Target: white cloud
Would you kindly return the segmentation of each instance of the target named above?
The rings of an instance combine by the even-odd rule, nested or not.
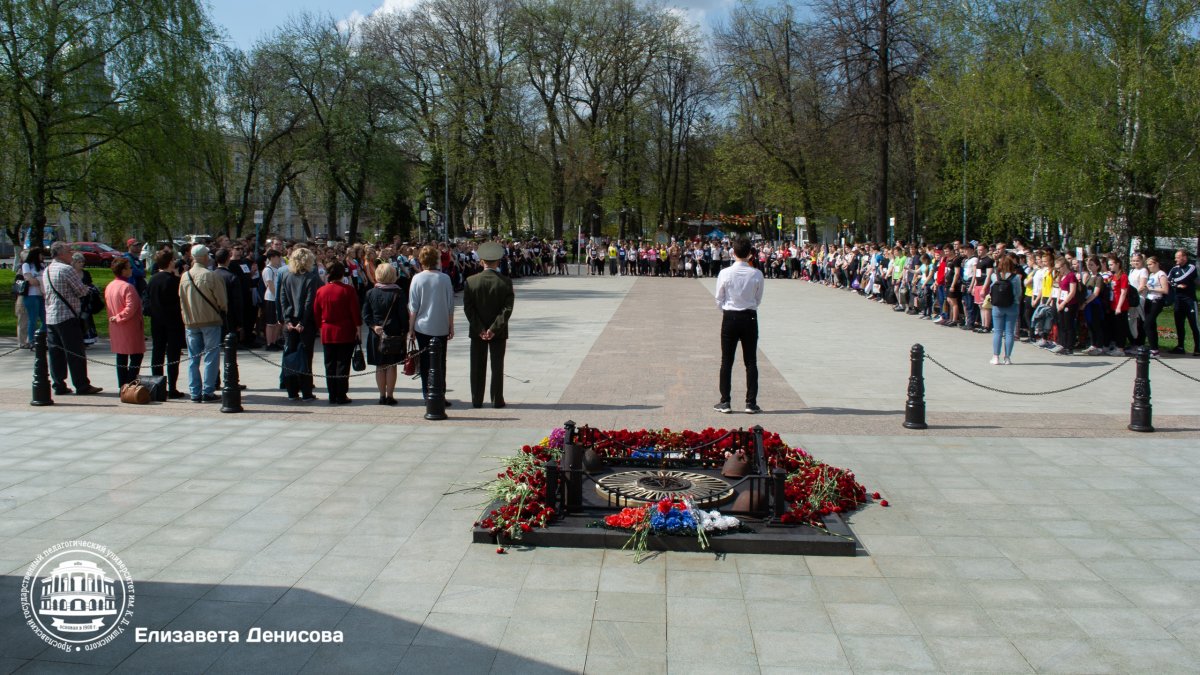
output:
[[[735,4],[737,0],[672,0],[669,4],[669,10],[674,12],[705,30],[711,28],[712,22],[724,18]]]
[[[408,10],[414,7],[418,4],[419,0],[384,0],[380,6],[372,14],[395,12],[400,12]]]

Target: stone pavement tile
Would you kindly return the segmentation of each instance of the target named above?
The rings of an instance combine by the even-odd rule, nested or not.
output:
[[[519,592],[511,617],[515,620],[538,620],[567,622],[584,619],[591,620],[594,615],[597,594],[593,591],[570,591],[533,588],[528,586]]]
[[[435,646],[423,645],[413,645],[407,649],[398,669],[398,673],[417,673],[435,675],[485,675],[490,672],[498,653],[496,649],[461,640]]]
[[[852,668],[857,672],[869,670],[882,671],[932,671],[938,668],[924,641],[919,637],[906,636],[852,635],[839,635],[839,640]]]
[[[1059,582],[1037,582],[1043,593],[1057,607],[1131,607],[1132,603],[1123,595],[1106,582],[1073,581]]]
[[[1010,638],[1023,636],[1028,637],[1042,637],[1050,635],[1069,638],[1084,638],[1084,633],[1063,610],[1048,607],[1034,608],[986,608],[986,613],[1000,633]]]
[[[504,589],[519,590],[524,586],[532,565],[532,556],[519,557],[510,554],[502,556],[495,554],[494,549],[490,552],[493,559],[465,558],[458,565],[448,583],[456,585],[483,585]]]
[[[742,573],[740,577],[743,595],[747,601],[767,599],[774,600],[812,601],[818,598],[812,577],[781,574],[754,574]]]
[[[19,670],[22,673],[36,675],[42,674],[51,675],[100,675],[111,672],[111,666],[68,663],[47,661],[32,661]]]
[[[583,671],[584,675],[627,675],[632,672],[641,675],[664,675],[668,672],[665,652],[661,657],[654,659],[636,659],[588,654]]]
[[[678,626],[667,623],[667,655],[669,667],[674,669],[684,663],[701,663],[711,667],[733,668],[755,663],[755,654],[754,641],[749,631],[719,630],[719,623],[708,629],[698,629],[694,626]]]
[[[872,555],[905,556],[927,556],[938,555],[924,537],[917,535],[874,534],[861,536],[861,542]]]
[[[904,608],[897,605],[854,603],[847,604],[837,603],[826,603],[825,607],[834,628],[839,636],[854,635],[919,635],[920,632]]]
[[[606,621],[665,624],[668,603],[666,594],[625,593],[600,591],[597,595],[597,599],[593,616],[596,621]]]
[[[1123,672],[1118,661],[1111,652],[1107,651],[1102,643],[1086,640],[1038,637],[1014,638],[1013,643],[1036,672],[1057,673],[1097,674],[1118,673]]]
[[[260,602],[272,603],[276,601],[286,593],[296,581],[295,579],[264,575],[235,574],[229,576],[206,593],[203,597],[210,600],[229,601]]]
[[[1155,565],[1152,561],[1144,560],[1117,559],[1115,560],[1089,560],[1085,563],[1097,576],[1108,581],[1128,579],[1145,580],[1161,580],[1169,576],[1163,569]]]
[[[6,675],[15,672],[28,663],[29,660],[3,657],[0,657],[0,674]],[[665,671],[665,661],[664,663],[664,673]]]
[[[721,572],[726,573],[736,571],[736,563],[731,557],[714,554],[710,552],[667,552],[665,556],[667,570],[678,570],[708,572]]]
[[[975,601],[964,583],[951,579],[934,579],[888,578],[888,584],[900,603],[906,606],[913,605],[950,605],[975,607]]]
[[[454,572],[453,566],[439,560],[431,560],[405,557],[397,554],[379,573],[376,579],[381,580],[435,585],[440,588],[451,578]],[[407,554],[410,550],[406,549],[403,553]]]
[[[427,615],[427,612],[410,615],[394,611],[382,611],[356,606],[348,611],[335,628],[342,631],[346,642],[352,644],[386,644],[406,646],[412,643]],[[403,598],[396,597],[396,604],[403,603]]]
[[[970,605],[963,606],[933,605],[911,605],[905,605],[905,609],[921,633],[926,636],[977,637],[990,637],[1000,635],[999,631],[984,610]]]
[[[379,573],[390,561],[391,556],[383,557],[340,555],[329,553],[322,558],[307,572],[306,577],[321,577],[336,578],[349,577],[363,580],[368,582],[376,577]]]
[[[1200,650],[1196,649],[1194,642],[1190,643],[1192,648],[1188,649],[1187,644],[1174,640],[1149,640],[1135,639],[1112,640],[1105,643],[1105,649],[1116,661],[1123,672],[1200,672]]]
[[[422,618],[433,609],[443,591],[444,584],[429,584],[414,582],[401,582],[376,578],[358,597],[355,606],[409,618],[416,616]]]
[[[318,562],[322,555],[318,553],[296,552],[285,552],[273,553],[264,551],[249,560],[241,566],[234,570],[234,574],[241,574],[253,576],[272,576],[289,577],[297,579],[303,576]]]
[[[300,605],[338,606],[354,603],[371,582],[369,578],[358,577],[351,575],[336,577],[306,575],[297,581],[293,587],[278,600],[278,604],[283,606]]]
[[[1052,606],[1052,602],[1045,594],[1043,588],[1034,582],[1019,580],[987,580],[967,582],[967,587],[979,605],[986,609],[1008,607],[1043,607]]]
[[[821,599],[827,603],[861,603],[884,604],[900,604],[886,579],[859,578],[817,577],[812,579]]]
[[[869,557],[843,558],[837,557],[805,556],[805,562],[813,576],[872,577],[882,576],[873,559]]]
[[[592,629],[592,622],[589,614],[580,619],[535,619],[522,617],[510,619],[499,646],[502,652],[524,655],[529,655],[539,658],[550,655],[576,655],[582,658],[587,653]]]
[[[740,579],[736,571],[722,572],[705,572],[685,570],[673,570],[668,568],[667,573],[667,596],[679,596],[740,599],[743,597]]]
[[[927,637],[926,641],[930,650],[946,672],[973,672],[1032,673],[1033,669],[1019,651],[1008,640],[1001,638],[971,637]]]
[[[528,573],[524,580],[524,588],[535,591],[542,590],[555,590],[596,592],[599,586],[600,566],[591,566],[577,567],[562,565],[552,565],[534,564],[529,567]]]
[[[408,646],[385,643],[343,644],[322,644],[305,664],[300,672],[321,675],[334,672],[373,673],[391,673],[396,671],[408,650]]]
[[[211,666],[210,672],[219,673],[246,672],[299,672],[310,659],[320,646],[315,643],[250,643],[243,642],[229,646]]]
[[[1101,580],[1087,566],[1074,558],[1057,559],[1053,558],[1035,558],[1033,559],[1018,559],[1013,562],[1026,578],[1036,581],[1097,581]]]
[[[497,653],[490,672],[496,675],[506,675],[510,673],[527,673],[531,675],[562,675],[582,672],[586,656],[582,653],[549,653],[532,656],[527,653],[517,653],[502,650]]]
[[[733,557],[739,573],[744,575],[751,574],[780,575],[809,575],[809,569],[806,563],[807,558],[801,556],[779,555],[740,555]]]
[[[1154,640],[1170,639],[1174,637],[1164,629],[1150,616],[1141,610],[1113,608],[1064,608],[1064,612],[1091,638],[1136,638]]]
[[[402,550],[407,539],[407,535],[396,536],[380,534],[353,534],[345,537],[329,551],[329,556],[361,556],[373,558],[383,558],[385,563]]]
[[[623,621],[594,621],[592,625],[587,651],[589,662],[595,657],[652,662],[657,661],[665,661],[667,647],[666,636],[666,628],[664,624]],[[713,626],[723,626],[723,621],[719,619],[710,625],[710,630],[722,630]]]
[[[873,559],[880,576],[887,578],[940,579],[950,579],[955,577],[948,559],[943,557],[887,557],[881,556]]]
[[[648,561],[635,565],[631,558],[623,559],[606,556],[605,563],[601,571],[599,586],[600,592],[644,593],[665,595],[667,591],[667,572],[664,565]]]
[[[952,557],[947,559],[955,578],[966,580],[1000,580],[1025,579],[1024,574],[1008,558],[976,558]]]
[[[506,617],[483,615],[446,614],[435,612],[429,614],[413,641],[413,646],[441,647],[451,649],[463,643],[469,643],[475,647],[497,648],[502,640],[509,621]]]
[[[747,603],[740,599],[681,596],[667,596],[667,623],[672,625],[706,627],[713,625],[714,618],[719,617],[721,625],[728,626],[748,624]]]
[[[604,549],[579,549],[548,547],[538,547],[533,550],[533,563],[541,565],[556,565],[574,567],[602,567],[604,560]]]
[[[519,593],[517,590],[497,588],[490,586],[481,586],[448,584],[444,589],[434,607],[432,612],[441,614],[482,615],[501,617],[509,617],[513,615]]]
[[[1169,580],[1163,581],[1120,580],[1110,582],[1113,587],[1132,602],[1135,606],[1143,608],[1154,607],[1195,607],[1197,598],[1200,598],[1200,584]]]
[[[806,633],[790,631],[756,631],[754,632],[755,648],[760,666],[799,667],[812,672],[825,672],[829,669],[847,669],[849,664],[837,636],[829,633]]]

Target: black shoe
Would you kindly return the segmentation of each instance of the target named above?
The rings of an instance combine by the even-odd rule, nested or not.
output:
[[[388,405],[388,401],[386,396],[380,396],[378,402],[379,405]]]
[[[266,346],[264,350],[273,352],[276,351],[282,351],[282,347],[275,344],[271,344]]]
[[[393,397],[390,396],[386,398],[386,404],[390,406],[394,406],[398,404],[398,400]]]
[[[714,411],[721,413],[727,414],[731,412],[731,408],[730,403],[726,401],[723,401],[713,406]]]
[[[239,391],[246,391],[248,388],[248,386],[244,384],[239,383],[238,387]]]
[[[214,393],[212,394],[204,394],[202,397],[202,401],[207,403],[208,402],[213,402],[220,401],[221,397]]]
[[[60,389],[54,389],[52,394],[61,396],[65,395],[69,395],[74,393],[72,389],[64,387]]]
[[[483,408],[483,404],[480,402],[474,402],[474,400],[471,404],[471,407],[475,409],[479,409]]]
[[[189,396],[183,392],[176,390],[174,391],[169,391],[167,395],[169,399],[179,399]]]
[[[88,387],[82,388],[76,390],[76,395],[92,395],[100,393],[103,389],[99,387],[93,385],[89,385]]]
[[[762,409],[754,403],[747,403],[744,412],[747,414],[757,414],[762,412]]]
[[[305,394],[307,395],[303,395],[299,398],[303,401],[311,401],[316,400],[316,396],[312,394]]]
[[[444,407],[448,408],[452,407],[452,403],[450,400],[446,399],[445,401],[444,399]]]
[[[493,402],[493,408],[499,409],[507,407],[506,406],[506,402],[502,400],[501,400],[497,402]]]
[[[1182,346],[1178,346],[1169,351],[1170,354],[1179,355],[1183,355],[1186,353],[1184,348]]]

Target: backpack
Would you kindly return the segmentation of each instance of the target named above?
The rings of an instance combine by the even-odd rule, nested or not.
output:
[[[1012,286],[1012,277],[1005,279],[996,273],[994,282],[992,285],[990,291],[992,306],[1004,308],[1012,306],[1014,302],[1014,292]]]

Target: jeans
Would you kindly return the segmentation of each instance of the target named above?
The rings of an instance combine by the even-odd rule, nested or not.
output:
[[[138,379],[140,367],[145,354],[138,353],[136,354],[116,354],[117,385],[119,389],[127,383],[134,381]]]
[[[969,328],[973,327],[978,323],[977,314],[977,310],[973,295],[970,291],[964,291],[962,295],[963,309],[963,317],[964,325]]]
[[[1178,291],[1175,296],[1174,317],[1179,350],[1183,349],[1185,341],[1185,321],[1190,324],[1193,340],[1193,349],[1194,353],[1200,353],[1200,332],[1197,321],[1197,302],[1195,298],[1182,296]]]
[[[731,395],[731,383],[733,362],[736,349],[741,345],[743,361],[746,371],[746,405],[755,405],[757,401],[758,385],[757,348],[758,329],[757,311],[724,311],[721,330],[721,362],[719,380],[720,402],[729,402]]]
[[[186,328],[186,337],[189,359],[189,391],[192,399],[198,399],[205,395],[213,395],[218,374],[219,351],[222,333],[221,325],[199,328]],[[200,357],[199,355],[209,349],[213,350]],[[203,363],[203,372],[201,368],[201,359]]]
[[[992,307],[992,338],[993,354],[998,357],[1001,353],[1001,347],[1003,341],[1003,355],[1005,359],[1011,357],[1015,340],[1015,335],[1020,308],[1016,303],[1008,307]]]
[[[45,318],[45,311],[44,298],[39,295],[29,295],[23,296],[22,301],[26,311],[27,331],[29,341],[32,343],[38,327],[46,327]]]
[[[1102,300],[1097,300],[1085,306],[1084,315],[1089,334],[1089,343],[1092,348],[1105,349],[1109,342],[1107,331],[1108,324],[1105,307]]]
[[[937,303],[938,315],[942,317],[944,320],[948,320],[950,316],[949,310],[946,302],[947,298],[947,289],[944,283],[937,285]]]

